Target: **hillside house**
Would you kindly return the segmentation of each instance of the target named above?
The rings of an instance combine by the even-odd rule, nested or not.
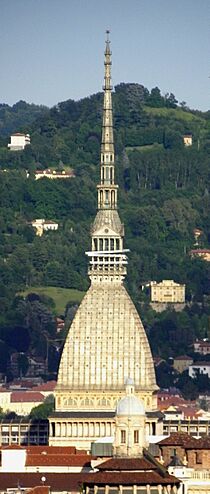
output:
[[[185,301],[185,284],[179,284],[175,282],[172,280],[163,280],[162,282],[158,283],[156,281],[152,281],[151,284],[151,302],[160,303],[184,303]]]
[[[12,141],[8,144],[8,148],[12,151],[19,151],[24,150],[27,145],[30,145],[30,134],[16,133],[10,136],[10,141]]]

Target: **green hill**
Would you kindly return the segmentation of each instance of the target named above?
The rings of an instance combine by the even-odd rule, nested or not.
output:
[[[32,287],[20,293],[24,297],[31,293],[35,293],[42,296],[43,295],[49,297],[54,300],[56,314],[64,314],[67,303],[75,304],[79,304],[84,296],[84,292],[79,291],[79,290],[54,287],[46,286],[46,287],[43,286],[39,287]]]
[[[125,225],[125,244],[130,249],[128,273],[126,284],[140,310],[140,303],[146,302],[141,312],[148,332],[152,332],[157,317],[148,308],[148,297],[141,292],[141,284],[150,280],[172,279],[187,285],[187,299],[197,306],[192,313],[185,311],[184,316],[168,324],[169,328],[177,326],[184,335],[182,352],[186,352],[194,337],[202,337],[209,334],[208,324],[210,275],[208,263],[190,257],[189,253],[195,242],[193,231],[196,227],[202,230],[199,247],[210,248],[210,218],[209,171],[210,149],[210,113],[197,112],[178,105],[174,95],[162,96],[157,87],[150,91],[138,84],[121,84],[116,87],[113,97],[116,153],[116,173],[119,186],[119,201],[120,215]],[[70,294],[85,292],[89,285],[87,273],[88,266],[85,254],[90,245],[90,226],[94,218],[97,206],[96,185],[99,179],[99,164],[103,95],[99,93],[77,102],[70,100],[61,103],[50,109],[46,109],[29,122],[26,129],[31,135],[31,144],[22,152],[9,152],[6,147],[7,120],[0,114],[1,135],[0,144],[0,292],[0,339],[6,341],[7,328],[19,324],[26,325],[25,304],[30,305],[30,301],[17,300],[16,293],[46,290],[62,311]],[[37,168],[64,168],[69,166],[75,169],[76,177],[68,180],[34,180],[33,171]],[[58,231],[44,233],[43,237],[37,237],[29,222],[36,217],[59,221]],[[178,351],[174,340],[169,344],[170,337],[159,338],[161,342],[167,341],[167,348],[162,352],[166,356]],[[186,149],[183,144],[183,134],[191,131],[194,145]],[[35,330],[41,302],[37,302],[35,314],[30,306]],[[156,354],[161,354],[161,349],[153,336],[153,349]],[[30,170],[30,178],[26,176],[25,169]]]

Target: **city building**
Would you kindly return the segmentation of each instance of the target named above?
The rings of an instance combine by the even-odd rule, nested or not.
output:
[[[210,262],[210,249],[194,249],[190,251],[190,256],[193,257],[199,257],[204,260],[208,262]]]
[[[160,454],[159,460],[167,467],[169,473],[179,478],[181,483],[178,493],[195,494],[208,494],[210,485],[210,457],[209,453],[210,447],[210,438],[208,437],[200,438],[196,439],[184,433],[174,433],[159,442]]]
[[[56,231],[58,228],[58,223],[53,221],[42,219],[36,219],[31,222],[32,227],[36,229],[36,235],[38,236],[42,236],[45,230],[46,231]]]
[[[192,418],[193,417],[183,419],[182,417],[177,418],[173,418],[168,416],[168,417],[163,419],[163,434],[167,436],[175,432],[185,432],[190,435],[196,437],[210,436],[210,419],[202,417]]]
[[[162,282],[158,283],[156,281],[152,281],[151,284],[151,302],[160,303],[184,303],[185,301],[185,284],[179,284],[175,282],[172,280],[163,280]]]
[[[161,433],[161,413],[157,411],[157,387],[152,356],[145,330],[136,309],[125,288],[123,282],[126,275],[127,251],[123,246],[124,229],[119,217],[117,207],[118,186],[115,182],[115,160],[113,130],[110,40],[106,38],[105,61],[104,96],[100,172],[100,182],[98,186],[98,211],[91,230],[92,242],[91,250],[87,253],[89,260],[89,275],[91,284],[77,311],[66,339],[60,363],[57,385],[55,391],[55,410],[50,419],[50,445],[74,445],[78,448],[90,450],[91,443],[102,437],[115,435],[115,411],[117,403],[124,393],[125,382],[129,378],[133,379],[137,397],[143,401],[146,412],[146,425],[149,434]]]
[[[194,349],[194,350],[196,353],[200,353],[202,355],[206,355],[210,354],[210,343],[209,341],[205,339],[206,340],[196,340],[193,345]]]
[[[193,362],[193,359],[190,357],[186,355],[182,355],[184,356],[179,356],[175,358],[174,357],[173,365],[174,369],[178,371],[180,373],[184,372],[185,370],[189,368],[189,364],[190,366]]]
[[[75,176],[74,170],[72,169],[68,171],[63,170],[61,171],[52,170],[49,168],[50,169],[40,170],[36,170],[35,173],[35,180],[42,179],[40,178],[59,179],[65,179],[74,178]]]
[[[13,133],[10,137],[11,142],[8,144],[8,148],[13,151],[19,151],[24,150],[27,145],[30,145],[30,134],[16,133],[14,135]]]
[[[12,416],[12,418],[4,418],[0,420],[0,444],[3,445],[43,445],[47,445],[49,436],[49,425],[48,420],[38,420],[30,419],[27,417],[16,417]]]
[[[196,362],[189,366],[189,376],[193,378],[197,377],[198,373],[199,374],[207,375],[210,379],[210,362],[206,361],[208,362],[200,361],[202,362]]]
[[[24,355],[27,359],[27,370],[25,370],[25,377],[37,377],[43,375],[46,371],[46,363],[43,357],[36,357],[29,355],[24,354]],[[7,367],[9,371],[11,371],[13,378],[17,378],[22,377],[22,371],[20,363],[20,358],[23,353],[19,352],[15,352],[10,355],[10,360]]]
[[[193,146],[192,145],[193,140],[192,138],[192,134],[190,133],[186,133],[188,134],[184,134],[183,139],[183,140],[185,147]]]
[[[146,418],[144,404],[135,394],[132,380],[127,380],[126,393],[118,402],[115,414],[115,431],[112,440],[112,452],[108,455],[91,455],[84,451],[79,451],[72,447],[26,446],[22,447],[15,445],[8,447],[1,447],[0,464],[0,486],[11,490],[17,487],[24,491],[28,487],[33,487],[41,485],[50,486],[52,493],[69,493],[123,494],[164,494],[169,493],[176,494],[180,484],[179,479],[171,475],[167,471],[147,450],[146,429]]]

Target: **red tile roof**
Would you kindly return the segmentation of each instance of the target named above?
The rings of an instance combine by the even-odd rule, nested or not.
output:
[[[182,361],[188,360],[192,361],[194,360],[190,357],[186,355],[182,355],[184,356],[179,356],[175,358],[174,357],[174,361],[181,361],[184,360]]]
[[[25,403],[30,402],[43,402],[45,398],[40,392],[28,391],[15,391],[11,393],[11,401],[12,403],[25,402]]]
[[[35,386],[31,389],[34,391],[54,391],[55,387],[57,383],[55,380],[51,380],[53,381],[49,381],[45,383]]]
[[[54,454],[45,454],[28,454],[26,461],[26,466],[62,466],[71,467],[92,468],[90,463],[91,459],[90,455],[68,455],[60,454],[62,455]]]
[[[12,444],[10,445],[6,445],[8,446],[1,445],[1,449],[6,450],[4,449],[9,450],[23,450],[25,449],[24,446],[21,446],[17,444]]]
[[[44,474],[39,472],[39,473],[19,473],[0,473],[0,486],[1,490],[5,490],[9,488],[17,488],[18,485],[23,488],[31,488],[35,487],[40,486],[42,476],[46,478],[45,484],[50,486],[52,492],[58,491],[59,493],[63,491],[72,492],[81,492],[81,488],[84,481],[88,474],[80,473],[48,473]]]
[[[87,474],[84,484],[89,485],[107,485],[105,484],[114,485],[130,485],[130,486],[135,484],[140,485],[144,485],[151,484],[149,485],[172,484],[179,484],[180,481],[177,478],[166,473],[165,476],[162,476],[158,473],[154,471],[140,472],[123,472],[122,471],[118,472],[99,472]]]
[[[132,470],[156,470],[158,466],[156,466],[149,461],[142,457],[143,458],[112,458],[108,460],[97,466],[97,467],[100,471],[109,470],[107,471],[125,470],[129,471]]]
[[[27,452],[31,454],[37,455],[39,454],[58,455],[69,455],[84,454],[80,452],[79,451],[79,454],[74,446],[51,446],[45,445],[41,446],[33,445],[29,445],[31,446],[26,446]]]
[[[205,253],[203,254],[208,253],[210,253],[210,249],[195,249],[193,250],[192,250],[189,252],[194,254],[198,253]]]
[[[10,392],[10,390],[6,388],[0,387],[0,392]]]
[[[209,449],[210,451],[210,437],[208,436],[196,439],[186,433],[172,433],[170,436],[162,440],[158,443],[160,447],[163,446],[181,446],[186,449]]]
[[[31,488],[30,489],[26,491],[26,494],[49,494],[50,492],[50,487],[48,486],[41,485],[43,486],[38,486]]]

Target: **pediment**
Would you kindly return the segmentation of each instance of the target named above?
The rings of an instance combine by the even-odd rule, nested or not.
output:
[[[119,233],[115,231],[108,226],[105,226],[101,228],[94,231],[94,238],[95,236],[102,237],[106,236],[111,237],[119,237]]]

